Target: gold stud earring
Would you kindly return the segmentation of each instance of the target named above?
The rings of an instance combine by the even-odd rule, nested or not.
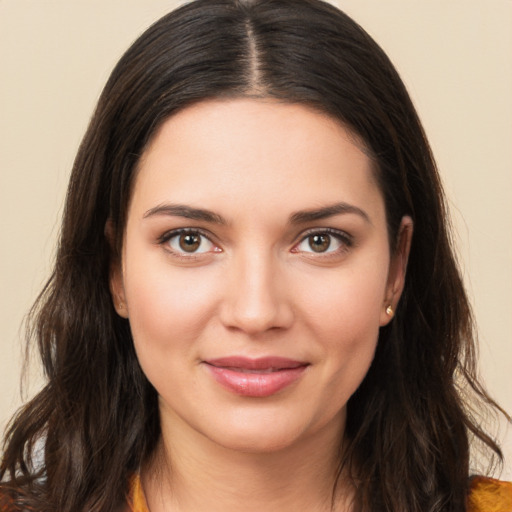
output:
[[[388,305],[387,309],[386,307],[386,314],[391,317],[395,314],[394,313],[393,309],[391,305]]]
[[[121,297],[114,297],[112,298],[116,300],[113,300],[115,309],[119,310],[123,310],[125,306],[124,302]]]

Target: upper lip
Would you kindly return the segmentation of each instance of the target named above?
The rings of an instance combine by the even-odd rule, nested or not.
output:
[[[309,363],[282,357],[272,356],[256,358],[252,358],[241,356],[229,356],[225,357],[205,360],[204,362],[210,365],[223,368],[236,368],[248,370],[291,369],[309,365]]]

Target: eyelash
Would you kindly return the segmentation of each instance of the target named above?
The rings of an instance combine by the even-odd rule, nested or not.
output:
[[[158,239],[158,243],[163,246],[167,244],[167,250],[175,256],[188,260],[199,257],[203,254],[210,252],[222,252],[211,239],[211,235],[197,228],[180,228],[165,233]],[[182,235],[195,235],[207,240],[214,247],[219,250],[199,252],[189,252],[176,250],[171,247],[169,242],[174,238],[181,236]]]
[[[319,258],[326,258],[336,256],[349,250],[355,244],[352,236],[345,232],[331,228],[317,229],[309,229],[306,233],[301,234],[300,240],[292,247],[291,252],[298,253],[312,254]],[[181,258],[186,259],[198,258],[200,255],[212,252],[223,252],[211,239],[211,235],[198,228],[180,228],[165,233],[158,238],[158,244],[163,245],[167,245],[166,249],[174,255]],[[200,252],[189,252],[176,250],[171,247],[169,243],[173,238],[186,234],[195,235],[207,240],[217,250]],[[297,248],[311,237],[316,236],[327,236],[335,239],[342,246],[334,250],[325,252],[307,251],[302,251]],[[327,248],[329,249],[331,242]]]
[[[303,252],[307,254],[312,254],[320,258],[326,258],[336,256],[348,251],[352,247],[354,246],[354,240],[352,236],[345,232],[331,228],[325,228],[323,229],[312,229],[301,235],[299,242],[294,245],[291,252]],[[314,236],[322,236],[326,235],[340,243],[340,247],[334,250],[326,252],[315,252],[314,250],[308,251],[300,251],[298,248],[301,244],[305,242],[310,238]],[[330,248],[331,244],[330,242],[328,248]]]

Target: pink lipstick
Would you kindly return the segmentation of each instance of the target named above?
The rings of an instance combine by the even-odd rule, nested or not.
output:
[[[289,386],[300,378],[309,364],[299,361],[278,357],[266,357],[254,359],[238,356],[235,356],[204,361],[206,367],[217,382],[230,391],[242,396],[255,397],[265,397],[270,396]]]

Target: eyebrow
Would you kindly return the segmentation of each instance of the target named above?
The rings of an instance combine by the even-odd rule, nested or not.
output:
[[[142,218],[146,218],[159,215],[175,216],[217,224],[221,224],[223,225],[227,224],[226,220],[221,216],[207,209],[197,208],[185,205],[177,204],[161,204],[145,212]]]
[[[345,214],[355,214],[361,217],[370,224],[372,224],[369,216],[365,211],[358,207],[344,202],[340,202],[332,205],[330,205],[316,209],[305,210],[296,212],[291,215],[290,220],[291,224],[300,224],[325,219],[336,215]]]
[[[165,203],[152,208],[144,213],[143,218],[147,218],[160,215],[169,216],[175,216],[217,224],[226,225],[227,221],[222,216],[209,210],[180,204],[169,204]],[[371,220],[366,212],[360,208],[343,202],[315,209],[297,211],[290,216],[290,224],[300,224],[325,219],[336,215],[345,214],[355,214],[360,216],[367,222],[371,224]]]

